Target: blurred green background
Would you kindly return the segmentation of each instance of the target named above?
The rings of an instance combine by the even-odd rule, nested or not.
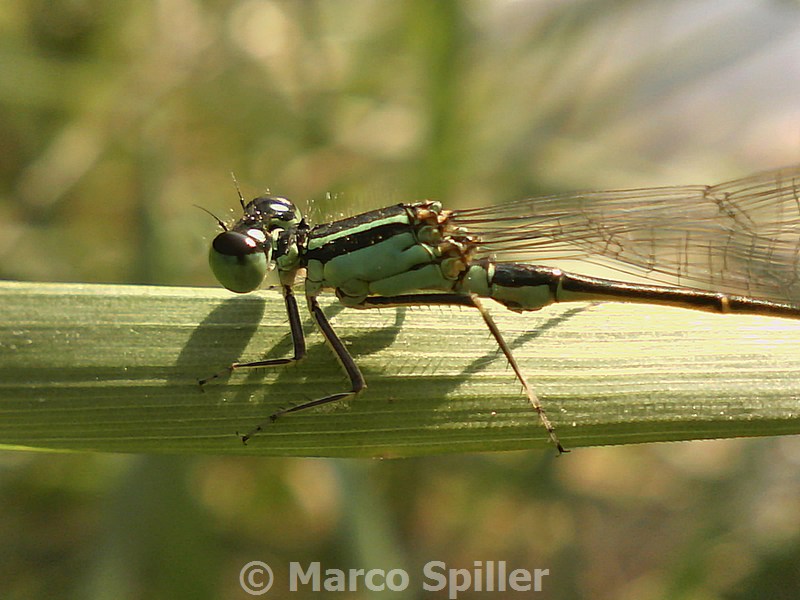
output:
[[[316,221],[409,199],[437,198],[454,207],[499,202],[548,191],[723,181],[764,168],[799,162],[800,143],[800,7],[795,1],[421,1],[272,2],[265,0],[4,0],[0,13],[0,279],[214,286],[205,253],[216,226],[194,203],[227,218],[238,203],[229,174],[234,171],[247,197],[269,189],[308,205]],[[285,597],[288,563],[321,561],[324,568],[405,568],[413,579],[405,593],[338,593],[337,598],[447,598],[420,590],[421,565],[432,559],[467,569],[480,560],[506,561],[510,568],[549,569],[540,598],[794,598],[800,586],[800,439],[786,438],[578,450],[557,460],[549,451],[387,461],[309,460],[0,453],[0,598],[244,598],[238,571],[250,560],[266,560],[275,570],[276,586],[266,597]],[[463,593],[458,598],[517,598],[520,593]]]

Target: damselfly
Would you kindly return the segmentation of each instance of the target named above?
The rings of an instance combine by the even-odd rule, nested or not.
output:
[[[239,195],[244,215],[230,227],[218,220],[221,231],[211,243],[209,262],[219,282],[229,290],[243,294],[257,289],[270,271],[276,271],[285,302],[294,349],[292,357],[232,364],[227,370],[290,364],[305,356],[304,334],[293,286],[303,273],[308,310],[351,381],[346,390],[273,412],[268,419],[353,397],[366,388],[364,377],[317,302],[319,293],[332,288],[344,306],[362,308],[453,304],[477,309],[523,387],[529,401],[558,451],[564,450],[538,398],[481,299],[490,298],[516,312],[538,310],[557,301],[614,301],[658,304],[723,313],[747,313],[800,319],[800,165],[712,186],[690,186],[584,192],[537,197],[488,208],[448,210],[435,200],[400,204],[317,226],[309,225],[292,202],[283,197],[261,196],[248,203]],[[575,274],[542,263],[566,260],[600,264],[641,280],[622,281]],[[244,442],[263,428],[260,424],[242,438]]]

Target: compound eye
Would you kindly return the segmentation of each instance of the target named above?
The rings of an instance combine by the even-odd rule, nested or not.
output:
[[[283,197],[271,196],[262,196],[254,199],[247,207],[246,215],[253,222],[260,222],[266,224],[270,231],[277,228],[285,228],[300,222],[297,209],[291,201]]]
[[[209,255],[209,263],[219,283],[229,290],[238,293],[246,293],[254,290],[259,287],[269,270],[269,247],[262,247],[258,241],[251,237],[238,232],[228,231],[218,234],[212,243]]]
[[[296,207],[288,199],[280,197],[272,197],[269,206],[274,215],[281,220],[286,221],[292,221],[296,219]]]
[[[259,251],[258,243],[251,237],[238,232],[230,231],[226,231],[217,235],[212,243],[213,250],[227,256],[244,256]]]

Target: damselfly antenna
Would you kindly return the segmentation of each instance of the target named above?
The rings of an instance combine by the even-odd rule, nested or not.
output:
[[[227,232],[229,230],[225,223],[210,211],[204,207],[194,204],[192,205],[205,212],[215,219],[222,230]]]
[[[234,173],[232,172],[231,171],[231,176],[233,180],[242,208],[245,209],[245,201],[240,189],[238,182]]]

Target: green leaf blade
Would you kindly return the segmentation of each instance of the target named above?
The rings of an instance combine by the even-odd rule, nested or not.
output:
[[[369,388],[353,401],[285,416],[244,446],[235,434],[251,430],[277,408],[346,389],[347,383],[338,364],[307,319],[308,355],[299,365],[237,372],[201,387],[196,382],[235,361],[290,355],[292,347],[282,297],[273,291],[238,297],[213,289],[2,282],[0,286],[0,444],[7,448],[89,451],[226,454],[289,456],[407,456],[454,452],[545,448],[546,434],[475,311],[444,308],[370,311],[344,310],[332,301],[325,310],[365,374]],[[518,316],[489,303],[494,316],[567,447],[800,433],[800,322],[757,317],[722,316],[668,308],[615,304],[558,306]]]

